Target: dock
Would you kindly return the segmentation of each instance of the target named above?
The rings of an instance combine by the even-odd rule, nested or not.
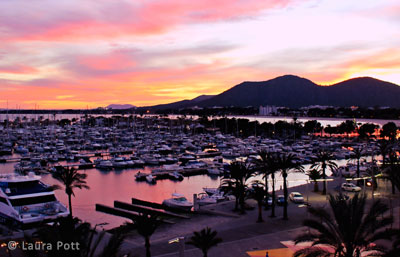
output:
[[[135,198],[134,198],[131,199],[132,203],[133,204],[150,207],[155,209],[164,210],[172,212],[185,213],[189,213],[187,214],[193,213],[192,211],[188,211],[181,209],[172,208],[161,204],[147,201],[142,200]]]
[[[153,215],[161,218],[160,220],[165,223],[172,224],[176,223],[169,219],[190,219],[190,216],[186,214],[194,213],[192,211],[188,211],[172,208],[161,204],[138,199],[132,197],[132,203],[128,203],[115,200],[113,207],[102,204],[96,204],[96,211],[130,219],[134,221],[139,215],[144,214]]]
[[[136,174],[136,180],[139,181],[144,181],[146,180],[146,176],[151,175],[157,180],[166,179],[170,178],[169,172],[170,173],[175,171],[170,170],[172,171],[166,171],[150,173],[140,173]],[[208,172],[206,168],[198,168],[194,169],[187,169],[176,171],[185,177],[207,174]]]
[[[130,219],[130,220],[134,221],[140,214],[139,212],[132,211],[120,208],[112,207],[106,205],[100,204],[96,204],[95,207],[96,211],[101,212],[112,215]],[[168,224],[175,224],[175,222],[168,220],[164,219],[160,219],[161,222]]]

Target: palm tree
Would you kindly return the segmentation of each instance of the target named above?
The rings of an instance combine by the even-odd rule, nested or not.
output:
[[[143,214],[144,213],[141,214],[135,218],[134,223],[139,234],[145,239],[146,257],[151,257],[150,246],[150,239],[151,235],[155,232],[160,223],[158,219],[157,220],[157,216],[153,215]]]
[[[53,246],[57,245],[57,242],[69,243],[74,242],[79,243],[79,249],[71,249],[67,250],[54,248],[48,251],[46,256],[51,257],[66,257],[72,256],[77,257],[84,256],[83,252],[88,252],[88,247],[89,245],[88,238],[90,238],[91,230],[90,224],[86,222],[82,222],[79,218],[67,218],[69,217],[57,219],[52,225],[45,225],[41,227],[35,232],[33,234],[33,238],[39,238],[41,241],[52,244]]]
[[[303,166],[297,162],[297,158],[292,154],[280,154],[277,159],[277,163],[283,179],[284,200],[284,204],[283,219],[286,220],[288,219],[287,208],[288,191],[287,186],[287,178],[288,174],[290,171],[303,172]]]
[[[386,161],[386,156],[390,148],[390,146],[388,142],[388,141],[383,139],[379,141],[379,146],[378,144],[380,153],[382,156],[382,166],[385,167]]]
[[[396,232],[395,238],[392,245],[392,249],[391,249],[382,257],[396,257],[400,256],[400,231],[397,230]]]
[[[375,241],[387,239],[390,239],[394,232],[386,228],[393,222],[393,217],[384,216],[388,209],[386,205],[379,200],[373,203],[370,208],[366,211],[366,196],[357,194],[353,198],[346,200],[342,194],[334,196],[329,194],[329,204],[331,211],[330,213],[325,207],[309,207],[308,211],[314,218],[304,220],[303,225],[312,229],[308,233],[302,234],[295,239],[296,244],[304,242],[311,242],[312,246],[297,251],[293,257],[312,257],[316,256],[337,257],[360,257],[362,252],[374,250],[381,254],[383,248]],[[331,253],[319,245],[327,245],[333,249],[335,253]]]
[[[263,222],[262,213],[262,206],[264,198],[265,191],[263,183],[259,181],[253,181],[253,187],[252,185],[253,191],[252,189],[251,197],[255,199],[257,201],[258,209],[258,217],[257,221],[258,223]],[[265,200],[268,201],[268,198]],[[268,205],[268,202],[267,203]]]
[[[265,180],[264,185],[265,183],[265,191],[266,209],[268,209],[268,195],[269,197],[268,188],[268,176],[271,175],[271,177],[274,177],[276,170],[276,166],[274,161],[273,163],[272,153],[263,150],[258,152],[258,154],[260,157],[260,159],[255,161],[256,168],[258,169],[258,174],[262,175]],[[272,178],[273,184],[274,187],[274,178]]]
[[[353,155],[353,158],[357,160],[357,178],[360,178],[360,160],[364,153],[363,149],[360,147],[354,147],[352,151]],[[360,181],[359,179],[358,181]]]
[[[314,163],[311,167],[311,169],[315,168],[323,170],[322,171],[322,178],[324,179],[323,184],[323,190],[322,194],[325,195],[326,195],[326,168],[328,168],[328,167],[332,170],[336,169],[337,168],[337,164],[333,161],[331,160],[334,158],[332,153],[327,151],[321,151],[317,153],[317,157],[314,161]]]
[[[276,153],[266,152],[260,152],[259,154],[261,158],[261,161],[259,161],[257,166],[261,166],[264,171],[265,169],[266,174],[267,174],[271,175],[272,185],[272,198],[271,209],[271,213],[270,217],[275,217],[275,175],[279,170],[278,156]],[[268,205],[268,191],[266,186],[266,202]],[[265,182],[266,184],[267,182],[267,178]]]
[[[232,162],[229,167],[230,173],[230,178],[224,179],[222,183],[227,184],[234,185],[234,186],[236,193],[236,197],[239,204],[241,213],[245,212],[244,204],[245,206],[245,195],[247,186],[246,184],[248,179],[249,179],[253,176],[254,172],[254,171],[248,164],[244,162],[236,161],[237,162]]]
[[[319,191],[318,182],[317,180],[321,178],[322,177],[321,172],[317,169],[310,169],[307,173],[308,177],[309,175],[310,180],[313,180],[314,184],[314,192],[318,192]]]
[[[62,169],[58,169],[54,172],[52,174],[53,178],[57,180],[63,184],[65,188],[65,191],[68,196],[68,197],[70,216],[72,219],[72,205],[71,196],[75,196],[74,191],[76,188],[80,189],[84,188],[85,189],[89,189],[89,186],[86,185],[86,183],[85,179],[87,178],[87,174],[82,174],[72,167],[70,168],[63,167]]]
[[[398,190],[400,190],[400,165],[398,164],[399,160],[399,159],[397,156],[395,151],[391,150],[389,152],[389,167],[386,168],[386,172],[387,178],[391,181],[392,189],[392,194],[395,194],[395,188],[397,187]]]
[[[235,204],[234,211],[238,211],[239,209],[239,198],[240,194],[239,189],[236,185],[235,181],[234,181],[230,178],[226,178],[222,180],[219,189],[226,195],[230,194],[231,192],[235,197]]]
[[[212,230],[208,227],[207,227],[199,231],[195,231],[193,237],[192,235],[187,243],[194,246],[202,251],[204,257],[208,257],[208,252],[211,248],[216,246],[223,241],[222,240],[221,238],[217,237],[217,232]]]

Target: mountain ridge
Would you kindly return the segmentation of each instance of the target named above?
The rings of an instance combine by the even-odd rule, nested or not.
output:
[[[229,106],[243,107],[250,106],[271,105],[296,108],[315,105],[319,105],[343,107],[357,106],[364,107],[385,106],[389,107],[400,108],[400,86],[395,84],[370,77],[363,77],[353,78],[336,83],[332,85],[319,85],[308,79],[293,75],[284,75],[265,81],[245,81],[236,85],[229,89],[215,96],[200,97],[190,100],[185,100],[167,104],[159,105],[146,108],[161,109],[176,109],[189,108],[194,106],[205,107],[220,106],[224,107]]]

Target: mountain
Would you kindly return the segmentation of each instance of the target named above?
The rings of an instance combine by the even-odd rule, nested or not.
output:
[[[214,95],[202,95],[190,100],[184,100],[167,104],[164,104],[146,107],[142,107],[142,108],[158,110],[165,109],[178,109],[185,108],[193,106],[196,106],[197,104],[214,97]]]
[[[129,104],[111,104],[106,107],[108,109],[125,109],[136,108],[136,106]]]
[[[186,108],[194,106],[206,107],[219,106],[236,106],[241,107],[252,106],[256,107],[269,105],[290,107],[295,108],[314,105],[345,107],[355,106],[366,107],[382,106],[389,107],[400,108],[400,86],[392,83],[383,81],[369,77],[362,77],[350,79],[339,83],[328,86],[319,85],[307,79],[292,75],[286,75],[266,81],[254,82],[243,82],[215,96],[209,95],[203,95],[191,100],[185,100],[168,104],[159,105],[145,108],[158,109],[177,109]]]
[[[270,80],[261,82],[244,82],[210,99],[202,101],[199,105],[204,107],[209,106],[240,106],[242,107],[249,106],[272,105],[294,107],[307,106],[318,101],[320,87],[311,81],[306,79],[291,75],[287,75]]]

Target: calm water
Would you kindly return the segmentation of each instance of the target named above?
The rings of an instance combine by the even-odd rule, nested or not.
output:
[[[354,120],[350,118],[333,118],[311,117],[312,118],[304,117],[298,117],[296,122],[300,122],[304,123],[311,120],[316,120],[321,123],[321,125],[325,127],[326,125],[334,126],[338,125],[344,121],[349,120]],[[232,117],[250,119],[248,120],[253,121],[257,120],[259,123],[268,122],[275,123],[280,120],[284,121],[291,122],[293,121],[293,117],[286,117],[266,116],[228,116],[228,118]],[[398,126],[400,126],[400,120],[394,120],[372,119],[355,119],[357,123],[371,123],[376,124],[381,126],[389,122],[393,122]]]
[[[278,117],[274,116],[245,116],[235,115],[233,116],[226,116],[229,118],[243,118],[248,119],[251,121],[257,120],[259,123],[268,122],[274,123],[281,120],[289,122],[293,122],[293,117],[284,117],[282,116]],[[298,117],[296,121],[304,123],[307,121],[312,120],[316,120],[321,123],[324,127],[328,125],[335,126],[341,123],[346,120],[353,120],[350,118],[324,118],[310,117],[312,118],[304,117]],[[24,116],[28,119],[36,119],[41,116],[45,119],[53,120],[54,119],[53,115],[49,114],[11,114],[0,114],[0,121],[5,119],[8,117],[11,121],[18,117],[22,119]],[[400,126],[400,120],[369,119],[356,119],[356,123],[373,123],[381,126],[389,122],[394,122],[398,126]],[[79,119],[84,116],[80,114],[57,114],[55,118],[56,120],[65,119]],[[177,115],[168,115],[169,118],[176,119],[183,116]],[[95,116],[105,116],[110,117],[114,115],[110,114],[103,114],[101,115],[92,115]],[[199,116],[185,116],[188,118],[197,119]],[[159,116],[157,115],[149,114],[144,116]],[[222,118],[221,116],[217,118]]]
[[[98,203],[113,206],[114,199],[130,203],[132,197],[160,203],[165,199],[170,198],[171,194],[175,192],[184,194],[191,202],[193,194],[203,192],[202,187],[218,187],[220,183],[220,178],[203,175],[189,177],[185,177],[183,181],[175,182],[167,179],[157,181],[157,185],[150,185],[145,182],[136,182],[134,176],[138,171],[151,172],[149,168],[143,169],[134,169],[114,170],[105,172],[95,169],[81,170],[87,174],[87,184],[90,186],[90,190],[75,190],[75,196],[72,200],[73,206],[73,214],[81,219],[94,224],[105,222],[110,224],[104,228],[111,228],[122,224],[126,219],[110,215],[95,211],[95,204]],[[307,175],[295,173],[288,175],[289,187],[304,184],[307,177]],[[14,170],[13,166],[17,163],[0,164],[0,173],[12,173]],[[68,201],[67,197],[63,190],[56,190],[56,197],[67,206]],[[42,175],[42,181],[48,184],[59,184],[49,175]],[[282,184],[282,180],[279,175],[277,178],[276,188],[279,189]],[[343,160],[338,162],[340,166],[347,162]],[[262,180],[261,176],[253,179],[256,180]],[[17,155],[12,156],[17,158]]]

